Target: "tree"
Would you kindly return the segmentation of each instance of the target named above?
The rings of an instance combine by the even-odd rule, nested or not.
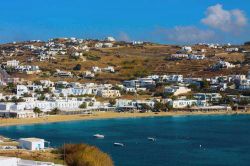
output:
[[[109,102],[111,106],[114,106],[116,104],[116,100],[114,99],[110,99]]]
[[[88,103],[84,102],[79,106],[79,108],[83,109],[87,108],[87,104]]]
[[[13,92],[15,88],[15,87],[14,83],[8,83],[7,87],[9,91]]]
[[[152,109],[151,108],[148,104],[143,103],[142,105],[141,103],[141,109],[144,110],[148,111]]]
[[[33,110],[34,113],[39,114],[43,112],[37,107],[36,106]]]
[[[166,107],[168,111],[172,111],[173,110],[173,106],[169,103],[168,104],[167,102]]]
[[[60,113],[62,111],[60,109],[56,108],[52,109],[49,113],[51,115],[56,115]]]
[[[163,103],[156,101],[154,105],[154,110],[157,111],[161,111],[166,109],[166,105],[163,104]]]
[[[91,107],[95,104],[92,102],[91,102],[87,105]]]
[[[206,89],[210,88],[208,87],[210,86],[208,81],[204,80],[201,82],[201,88]]]
[[[14,95],[11,99],[12,102],[17,103],[18,101],[17,97],[15,96]]]
[[[41,101],[45,100],[45,97],[42,93],[38,98],[38,100],[42,100]]]
[[[82,65],[78,64],[72,69],[75,70],[79,70],[77,71],[81,70],[81,66]]]

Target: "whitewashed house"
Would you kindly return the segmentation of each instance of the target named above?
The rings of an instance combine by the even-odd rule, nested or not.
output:
[[[107,37],[103,40],[110,42],[115,42],[116,41],[114,37]]]
[[[15,60],[10,60],[12,61],[7,61],[6,64],[7,67],[15,67],[19,66],[19,61]]]
[[[17,85],[16,88],[16,94],[17,96],[21,96],[26,93],[29,93],[29,90],[27,86],[23,85]]]
[[[103,47],[103,43],[99,43],[101,42],[95,44],[95,48],[102,48]]]
[[[102,71],[102,69],[96,66],[93,66],[91,70],[92,72],[97,73]]]
[[[99,90],[97,91],[97,95],[104,98],[116,98],[121,96],[120,91],[118,90],[113,90],[107,89],[109,90]]]
[[[182,99],[178,99],[180,100],[175,100],[169,103],[171,104],[173,108],[185,108],[199,105],[199,104],[198,100],[192,100]]]
[[[188,46],[185,46],[181,48],[181,52],[188,53],[192,52],[192,47]]]
[[[107,72],[114,73],[115,71],[114,67],[110,66],[107,67],[102,69],[102,70]]]
[[[190,90],[192,89],[186,88],[188,87],[178,86],[172,86],[168,87],[165,87],[164,92],[165,93],[170,94],[174,94],[172,95],[177,96],[181,94],[185,94],[192,91]]]
[[[201,60],[205,59],[205,55],[199,55],[189,54],[188,57],[188,59],[193,60]]]
[[[239,50],[239,48],[235,47],[229,47],[231,48],[226,48],[226,51],[229,52],[238,52]]]
[[[112,48],[114,44],[112,43],[105,43],[104,42],[103,47],[108,48]]]
[[[34,151],[35,150],[40,150],[45,149],[45,141],[44,139],[34,138],[21,138],[17,141],[19,142],[19,146],[23,149]]]

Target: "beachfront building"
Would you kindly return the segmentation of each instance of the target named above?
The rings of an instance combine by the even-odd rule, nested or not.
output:
[[[6,111],[8,110],[2,111],[0,109],[0,117],[9,118],[20,118],[18,119],[26,118],[36,118],[37,116],[38,115],[34,113],[33,110],[28,110],[16,111],[18,110],[14,111],[12,110]]]
[[[176,100],[175,100],[171,102],[170,101],[170,105],[172,105],[172,107],[177,109],[180,108],[186,108],[196,106],[204,106],[206,105],[206,101],[196,100],[180,99]]]
[[[145,105],[146,105],[150,107],[151,108],[153,108],[155,103],[155,101],[151,100],[133,100],[121,99],[117,99],[116,102],[116,109],[119,111],[123,111],[140,110],[144,104]]]
[[[47,100],[43,101],[37,100],[32,101],[15,103],[11,102],[6,102],[0,103],[0,112],[17,111],[33,110],[36,107],[45,112],[51,111],[52,109],[57,108],[63,111],[65,111],[78,110],[80,105],[84,102],[91,103],[89,102],[93,103],[94,106],[96,106],[100,104],[99,102],[96,102],[94,98],[89,99],[87,98],[64,98],[66,99],[61,99]]]
[[[34,138],[21,138],[18,140],[20,148],[28,150],[32,150],[32,151],[36,150],[40,150],[45,149],[45,141],[44,139]]]

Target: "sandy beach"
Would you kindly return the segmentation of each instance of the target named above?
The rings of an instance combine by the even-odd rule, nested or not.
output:
[[[128,118],[145,117],[149,117],[170,116],[178,116],[199,115],[222,115],[243,114],[250,114],[250,110],[246,111],[241,111],[225,112],[227,111],[219,112],[186,112],[182,111],[174,112],[163,112],[155,113],[151,112],[143,113],[131,113],[125,112],[127,113],[109,112],[94,112],[93,114],[87,115],[53,115],[42,117],[37,118],[21,119],[0,119],[0,126],[6,126],[21,125],[34,124],[43,123],[62,122],[67,121],[88,120],[102,119],[117,118]]]

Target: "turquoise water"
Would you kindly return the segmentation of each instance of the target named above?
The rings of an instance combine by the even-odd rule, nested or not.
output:
[[[36,137],[43,138],[50,141],[52,146],[59,146],[65,143],[78,143],[83,142],[97,146],[104,151],[110,154],[117,166],[160,166],[164,165],[177,166],[195,166],[199,165],[214,166],[245,166],[250,165],[250,115],[234,115],[232,116],[190,116],[168,117],[117,119],[82,121],[30,125],[6,127],[0,128],[0,135],[4,135],[12,138],[29,137]],[[105,139],[96,140],[91,136],[97,133],[105,134]],[[113,142],[121,142],[125,144],[125,147],[114,147]],[[154,142],[147,140],[147,137],[154,137],[158,140]]]

